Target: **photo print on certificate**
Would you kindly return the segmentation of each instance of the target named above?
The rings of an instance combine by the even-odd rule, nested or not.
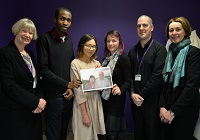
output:
[[[83,85],[82,83],[82,90],[85,91],[100,90],[110,88],[112,88],[113,84],[112,80],[112,76],[111,72],[110,67],[100,67],[102,68],[98,68],[86,69],[80,70],[81,77]]]

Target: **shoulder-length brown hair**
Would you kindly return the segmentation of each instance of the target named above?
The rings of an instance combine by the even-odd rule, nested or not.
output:
[[[185,38],[186,38],[190,37],[192,29],[188,20],[184,17],[176,17],[171,19],[170,18],[169,22],[168,22],[165,30],[167,38],[169,39],[169,25],[173,22],[177,22],[181,23],[182,26],[184,30],[186,35],[185,34]]]

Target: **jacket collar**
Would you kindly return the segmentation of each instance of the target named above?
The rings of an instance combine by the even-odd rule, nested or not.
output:
[[[32,74],[26,64],[19,51],[17,47],[14,42],[15,41],[11,41],[9,45],[11,49],[11,50],[13,53],[13,54],[17,61],[22,67],[24,69],[32,76]],[[29,49],[28,51],[25,47],[26,52],[30,55],[31,59],[33,59],[30,54]],[[34,66],[35,68],[35,65]]]

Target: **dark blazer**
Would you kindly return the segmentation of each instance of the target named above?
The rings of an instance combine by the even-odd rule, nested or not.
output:
[[[1,138],[5,138],[8,140],[18,139],[23,140],[42,140],[42,117],[41,113],[32,113],[33,110],[37,108],[39,101],[40,96],[41,97],[42,93],[39,87],[39,79],[37,79],[37,87],[33,90],[33,77],[21,55],[14,42],[12,40],[7,46],[0,49],[0,82],[1,86],[0,99],[0,122]],[[26,51],[30,56],[36,71],[36,74],[38,74],[36,63],[34,58],[32,52],[26,49]]]
[[[38,105],[39,101],[39,97],[43,95],[39,92],[39,88],[38,85],[35,91],[33,89],[33,78],[31,73],[21,55],[19,51],[15,45],[13,41],[11,41],[8,46],[5,47],[0,49],[0,76],[1,84],[0,105],[0,109],[12,109],[25,108],[31,110],[31,111],[35,109]],[[32,52],[26,49],[32,60],[34,66],[36,70],[36,74],[39,75],[37,69],[36,63],[33,55]],[[39,78],[37,81],[38,81],[39,84]]]
[[[179,85],[174,89],[173,88],[173,82],[169,83],[165,83],[164,82],[162,91],[160,95],[160,100],[159,107],[164,107],[171,110],[175,113],[176,116],[183,116],[185,112],[191,109],[198,108],[199,108],[200,104],[200,99],[199,101],[200,95],[199,96],[200,78],[200,49],[197,48],[193,46],[190,46],[186,57],[185,68],[185,76],[181,78],[180,79]]]

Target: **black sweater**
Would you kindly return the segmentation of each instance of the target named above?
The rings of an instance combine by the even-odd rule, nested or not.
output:
[[[159,96],[161,89],[162,76],[162,72],[164,65],[165,60],[167,53],[165,46],[158,42],[154,40],[154,41],[147,52],[146,53],[144,57],[144,59],[140,67],[140,71],[141,79],[143,79],[139,82],[137,82],[133,79],[135,79],[135,75],[138,74],[138,64],[139,66],[137,59],[137,50],[138,48],[139,56],[139,61],[143,55],[145,50],[147,49],[150,44],[152,40],[151,38],[146,44],[144,50],[142,48],[140,42],[131,48],[128,55],[130,59],[132,66],[131,64],[133,84],[131,86],[131,93],[135,93],[140,95],[140,96],[144,98],[143,106],[146,108],[151,109],[158,109],[159,97]]]
[[[46,97],[53,97],[62,96],[62,94],[66,91],[68,83],[69,83],[70,79],[70,68],[71,62],[74,58],[73,44],[71,38],[68,37],[64,43],[62,43],[59,35],[58,35],[54,37],[52,33],[53,30],[46,33],[45,33],[38,38],[36,43],[37,47],[37,51],[38,61],[39,71],[42,78],[43,83]]]

